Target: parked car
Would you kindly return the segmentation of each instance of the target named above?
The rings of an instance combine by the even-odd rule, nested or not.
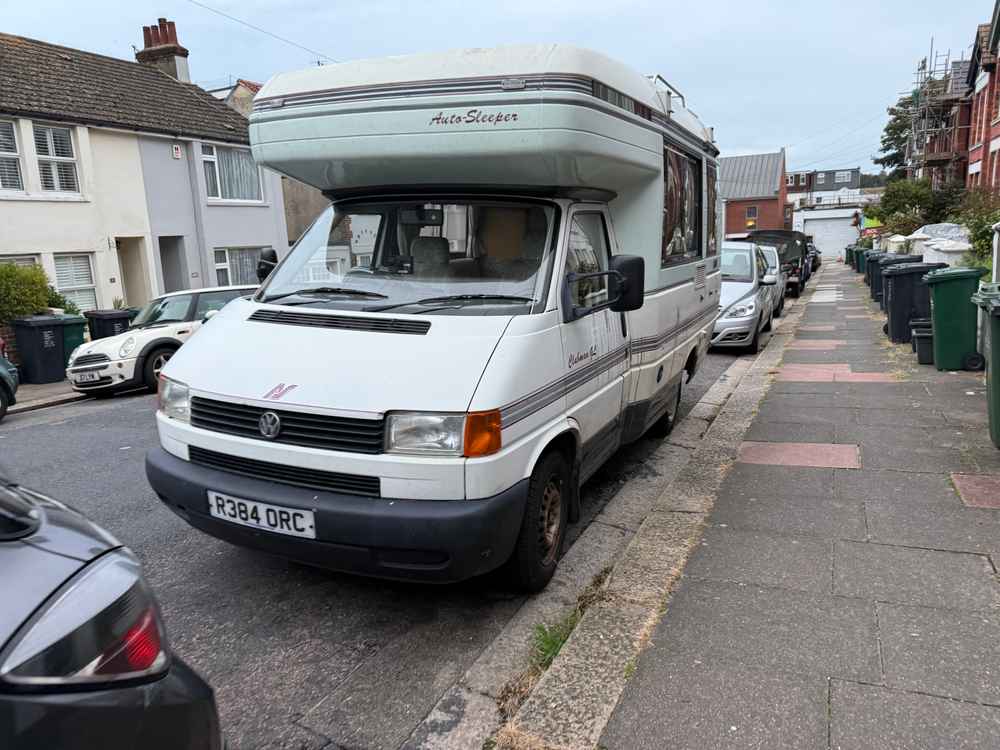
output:
[[[760,334],[771,329],[773,310],[771,287],[777,283],[777,277],[767,273],[767,262],[761,248],[754,242],[723,242],[721,256],[722,283],[720,297],[720,314],[716,321],[711,342],[712,347],[734,347],[745,348],[753,354],[760,350]]]
[[[785,288],[787,276],[787,271],[782,269],[777,249],[773,246],[761,245],[760,247],[767,263],[767,275],[774,275],[778,281],[770,287],[773,313],[774,318],[780,317],[783,312],[785,301]]]
[[[807,249],[808,236],[801,232],[789,230],[754,230],[748,234],[749,240],[777,247],[783,269],[787,272],[786,289],[794,297],[798,297],[803,290],[808,277],[809,270],[806,266],[808,254]]]
[[[173,355],[205,321],[232,300],[254,293],[256,286],[227,286],[169,293],[150,301],[133,320],[130,328],[120,334],[96,340],[75,349],[68,362],[67,376],[74,391],[106,397],[122,390],[144,386],[156,391],[158,374]]]
[[[4,750],[77,749],[218,750],[223,746],[213,689],[169,648],[158,605],[145,581],[137,558],[107,532],[70,507],[16,483],[0,468],[0,683],[0,745]]]
[[[814,271],[820,267],[822,263],[822,253],[816,245],[810,242],[808,245],[808,254],[812,261],[812,270]]]
[[[4,340],[0,337],[0,422],[5,417],[9,407],[16,403],[16,395],[19,384],[19,373],[17,367],[6,358],[6,348]]]

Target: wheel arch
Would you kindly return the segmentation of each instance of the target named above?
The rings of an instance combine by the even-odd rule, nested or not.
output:
[[[579,426],[574,420],[568,418],[554,425],[540,437],[528,463],[526,476],[531,476],[542,457],[552,450],[560,450],[566,456],[571,468],[571,492],[569,512],[569,521],[574,522],[580,518],[580,462],[582,441]]]

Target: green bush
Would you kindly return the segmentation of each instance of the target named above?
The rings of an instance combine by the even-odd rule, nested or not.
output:
[[[47,307],[63,309],[66,314],[80,315],[81,312],[77,305],[71,301],[67,299],[52,286],[48,286],[48,298]]]
[[[973,265],[985,267],[992,257],[993,225],[1000,222],[1000,195],[988,190],[968,191],[958,211],[951,216],[951,221],[965,226],[969,232],[970,243],[974,246],[971,255],[979,261]]]
[[[49,285],[44,269],[36,265],[25,267],[8,264],[0,264],[0,322],[9,323],[15,318],[44,311],[48,307]]]

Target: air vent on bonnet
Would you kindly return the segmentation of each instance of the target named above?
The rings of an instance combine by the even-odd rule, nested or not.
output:
[[[425,335],[431,327],[430,321],[415,321],[396,318],[370,317],[360,317],[307,313],[295,311],[259,309],[250,316],[249,320],[277,324],[309,327],[419,335]]]

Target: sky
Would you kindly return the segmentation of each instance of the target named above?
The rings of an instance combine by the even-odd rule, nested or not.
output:
[[[672,0],[617,2],[613,0],[419,0],[130,0],[37,0],[2,4],[0,31],[132,60],[134,46],[142,47],[142,27],[163,16],[176,23],[180,43],[188,49],[192,80],[209,89],[239,77],[263,82],[274,73],[328,62],[464,47],[489,47],[503,44],[565,42],[601,51],[644,73],[660,73],[685,94],[688,104],[714,132],[724,156],[786,149],[788,170],[860,167],[871,172],[888,106],[911,87],[917,63],[934,48],[955,58],[969,57],[977,24],[990,21],[993,8],[989,0],[836,0],[813,4],[797,0]],[[280,40],[209,10],[223,12],[301,46]]]

